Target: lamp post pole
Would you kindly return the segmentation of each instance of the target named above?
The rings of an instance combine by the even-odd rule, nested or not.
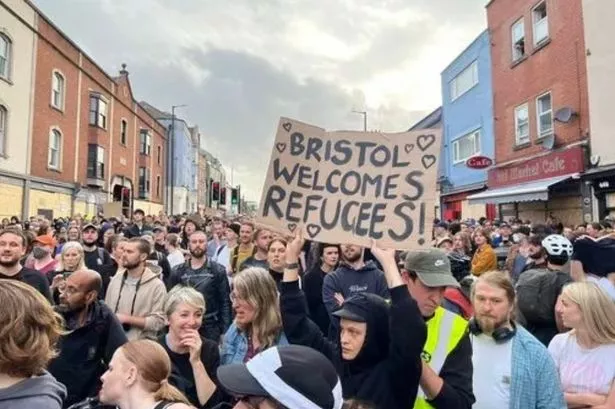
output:
[[[363,116],[363,128],[364,132],[367,132],[367,111],[358,111],[354,110],[351,112],[359,114]]]
[[[172,114],[170,132],[170,137],[169,135],[170,143],[170,154],[171,158],[170,163],[170,204],[169,215],[173,215],[174,209],[174,182],[175,170],[174,166],[175,160],[175,109],[179,108],[188,106],[184,104],[182,105],[172,105]]]

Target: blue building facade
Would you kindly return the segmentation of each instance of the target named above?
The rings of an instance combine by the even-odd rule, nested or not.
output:
[[[487,217],[495,217],[495,207],[487,205],[470,205],[467,196],[485,189],[487,180],[487,170],[472,169],[467,167],[466,162],[470,157],[481,155],[493,159],[495,143],[493,108],[493,90],[492,86],[490,42],[489,32],[485,30],[441,73],[442,86],[443,146],[441,185],[441,201],[442,217],[448,220]]]

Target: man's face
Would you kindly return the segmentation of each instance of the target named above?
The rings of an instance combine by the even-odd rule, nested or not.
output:
[[[347,361],[353,360],[357,357],[361,350],[365,341],[367,330],[367,324],[342,318],[340,321],[340,343],[342,351],[342,358]]]
[[[339,258],[339,252],[337,247],[325,247],[323,250],[322,261],[323,263],[331,268],[335,267],[337,265]]]
[[[473,299],[473,304],[475,317],[479,325],[483,332],[490,334],[496,329],[506,325],[510,322],[510,318],[513,307],[507,298],[505,290],[491,285],[485,282],[479,280],[475,285]]]
[[[213,233],[217,238],[222,239],[224,238],[224,227],[222,223],[220,222],[216,222],[213,226]]]
[[[474,240],[476,245],[480,247],[486,243],[486,239],[482,233],[478,233],[477,235],[476,233]]]
[[[95,228],[89,227],[82,232],[82,240],[85,245],[90,246],[96,244],[96,243],[98,239],[98,232]]]
[[[139,247],[138,243],[134,242],[126,242],[124,245],[122,257],[122,266],[127,269],[133,269],[144,263],[148,255],[143,254],[139,251]]]
[[[442,303],[446,287],[428,287],[424,284],[421,281],[418,277],[413,280],[406,270],[402,270],[402,279],[406,285],[410,294],[416,301],[423,317],[432,317],[436,310]]]
[[[599,235],[599,230],[595,229],[591,224],[588,224],[586,227],[586,233],[590,236],[594,238],[597,238]]]
[[[139,212],[135,212],[133,215],[133,221],[136,223],[141,223],[143,221],[144,215]]]
[[[247,245],[252,241],[253,233],[253,228],[249,225],[245,224],[241,226],[240,231],[239,237],[241,245],[242,244]]]
[[[12,267],[16,265],[25,254],[25,246],[21,237],[11,233],[4,233],[0,238],[0,266],[7,267]]]
[[[272,240],[272,235],[270,231],[265,230],[261,230],[259,233],[258,237],[256,239],[256,245],[258,249],[264,252],[267,252],[268,250],[269,245]]]
[[[87,281],[83,276],[78,273],[69,276],[66,280],[64,288],[60,293],[60,310],[64,312],[79,312],[85,309],[96,297],[92,297],[92,292],[88,290]]]
[[[507,238],[511,236],[512,232],[510,227],[509,226],[505,226],[501,228],[500,231],[501,236],[505,237]]]
[[[528,250],[529,257],[535,260],[539,260],[543,257],[544,253],[543,249],[541,245],[531,244],[530,243]]]
[[[166,235],[164,231],[158,230],[154,233],[155,237],[155,242],[158,244],[164,244]]]
[[[359,246],[351,244],[342,244],[341,247],[343,260],[348,263],[354,263],[360,260],[362,256],[362,248]]]
[[[195,259],[199,259],[203,257],[206,253],[207,249],[207,238],[204,232],[199,231],[192,234],[189,239],[189,250],[191,254]]]

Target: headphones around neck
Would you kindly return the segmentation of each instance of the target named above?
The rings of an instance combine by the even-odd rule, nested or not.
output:
[[[512,329],[506,327],[502,327],[495,329],[491,335],[495,342],[499,344],[507,341],[511,339],[516,335],[517,329],[515,323],[511,321]],[[474,317],[469,320],[468,328],[471,334],[475,336],[482,334],[482,330],[477,320]]]

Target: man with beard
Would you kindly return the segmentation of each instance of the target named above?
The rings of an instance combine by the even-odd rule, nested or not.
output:
[[[268,251],[269,245],[272,240],[272,233],[268,230],[258,228],[254,234],[255,252],[252,256],[248,257],[243,263],[239,264],[239,271],[243,270],[249,267],[259,267],[268,270],[269,268],[268,261]]]
[[[471,320],[469,325],[473,350],[472,360],[474,373],[473,380],[473,388],[476,399],[473,409],[507,408],[512,409],[561,409],[567,407],[561,388],[557,369],[545,346],[521,326],[516,325],[512,318],[512,314],[515,307],[515,291],[507,272],[489,272],[480,276],[473,287],[472,296],[475,318]]]
[[[111,258],[108,252],[103,248],[98,247],[97,242],[98,244],[99,235],[98,228],[94,224],[88,223],[83,226],[82,231],[82,239],[84,251],[84,260],[87,268],[96,271],[101,274],[104,269],[103,266],[108,266],[112,264]]]
[[[102,280],[99,274],[92,270],[79,270],[67,277],[64,289],[60,294],[60,304],[55,309],[64,317],[66,333],[61,337],[58,347],[59,354],[50,364],[48,369],[53,376],[67,387],[67,397],[64,403],[66,407],[92,396],[96,396],[100,387],[100,377],[105,371],[116,349],[128,341],[121,325],[111,310],[98,296],[102,286]]]
[[[253,243],[254,231],[254,225],[249,222],[242,222],[239,233],[239,243],[233,250],[231,258],[231,268],[232,274],[237,273],[244,262],[247,259],[253,255],[255,250],[255,247]]]
[[[30,285],[36,289],[51,302],[52,298],[47,278],[37,271],[23,267],[20,263],[20,259],[25,255],[26,249],[26,237],[20,230],[14,229],[8,229],[0,231],[0,279],[12,279],[20,281]]]
[[[389,292],[385,276],[383,272],[377,268],[374,262],[370,261],[366,263],[363,260],[363,250],[360,246],[349,244],[341,245],[342,261],[339,267],[332,273],[327,274],[323,279],[322,295],[323,301],[331,319],[332,326],[330,334],[335,334],[338,332],[337,323],[339,321],[333,319],[333,313],[345,302],[343,301],[351,296],[362,293],[370,293],[378,295],[384,298],[389,298]]]
[[[157,339],[157,333],[165,326],[165,319],[163,311],[164,301],[167,291],[160,275],[154,274],[146,265],[146,261],[151,251],[150,244],[145,240],[138,238],[133,238],[124,244],[121,264],[125,270],[112,278],[106,293],[105,302],[116,315],[126,333],[129,340],[142,338]]]
[[[169,282],[169,289],[179,284],[192,287],[203,295],[207,308],[200,331],[202,336],[218,343],[222,335],[226,332],[232,321],[232,310],[230,296],[230,290],[225,267],[207,258],[207,237],[204,231],[196,231],[189,236],[189,249],[191,256],[189,261],[175,268],[171,275]]]

